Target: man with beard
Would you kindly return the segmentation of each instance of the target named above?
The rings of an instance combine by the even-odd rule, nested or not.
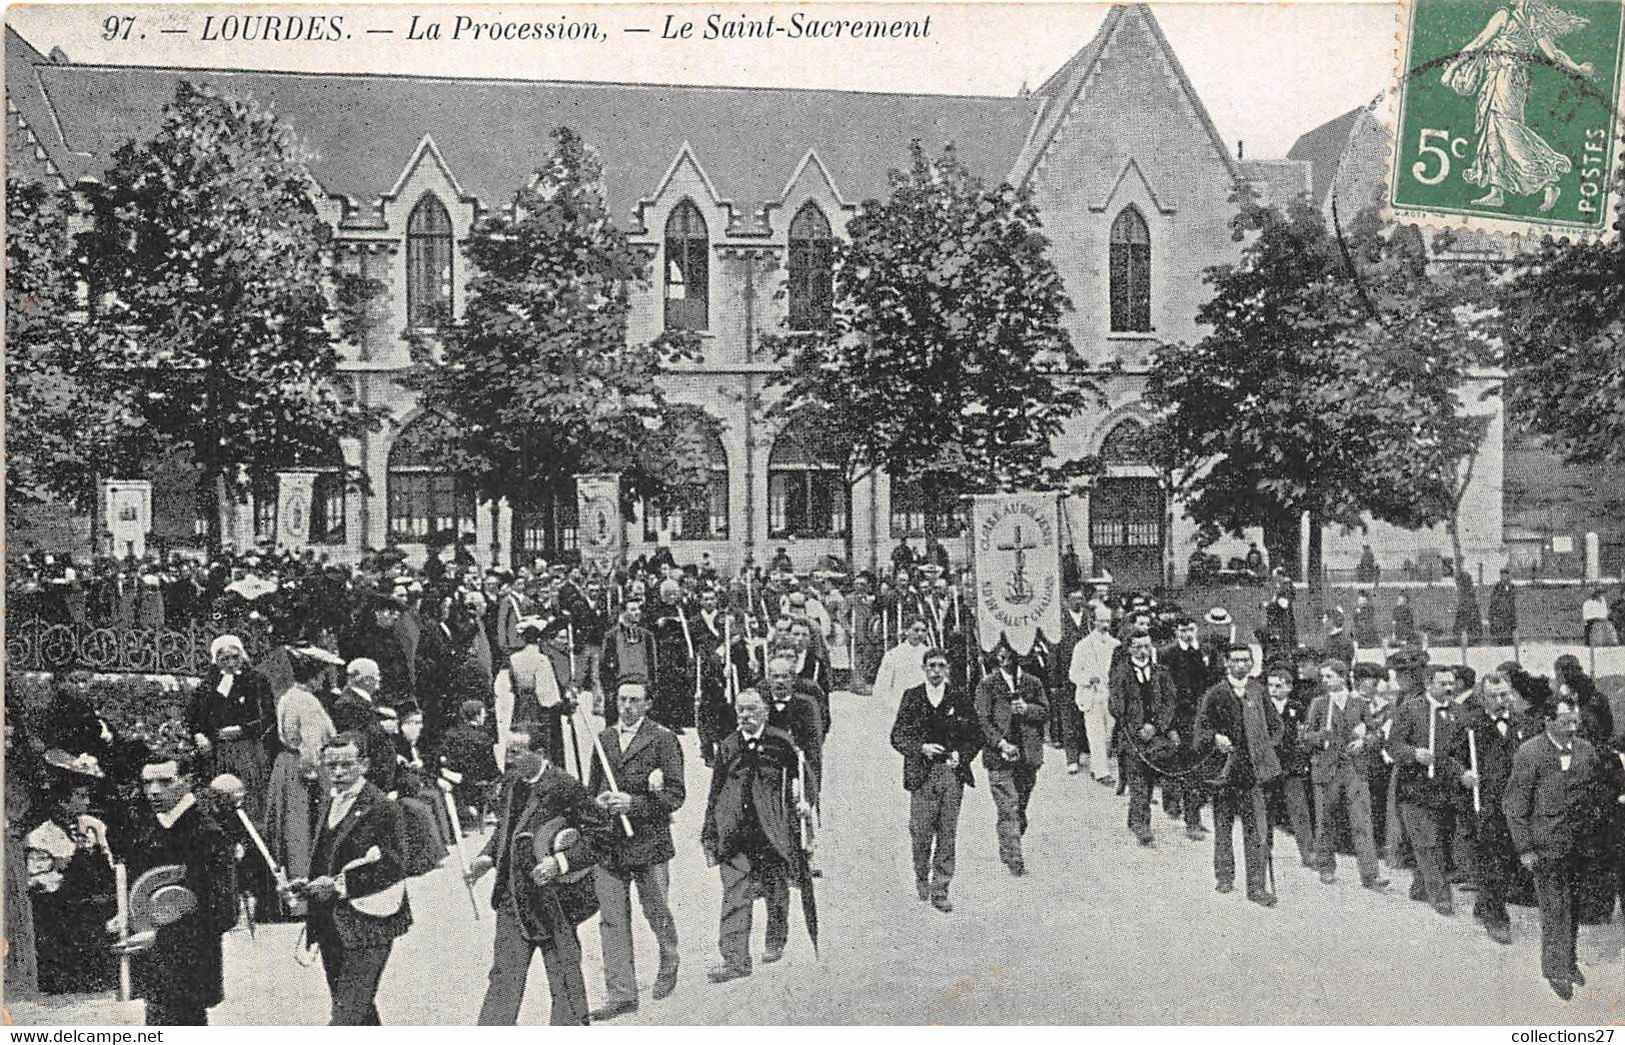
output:
[[[700,720],[697,725],[702,759],[708,767],[713,763],[716,744],[734,728],[731,696],[749,684],[749,652],[742,625],[730,621],[729,611],[720,608],[717,589],[707,587],[699,595],[700,610],[694,623],[701,665],[701,691]]]
[[[1515,755],[1503,801],[1508,829],[1522,865],[1533,873],[1542,922],[1541,972],[1557,995],[1566,1001],[1572,998],[1574,986],[1584,986],[1586,980],[1578,965],[1576,948],[1578,923],[1575,909],[1581,866],[1576,854],[1581,827],[1590,820],[1591,811],[1585,808],[1597,793],[1618,797],[1625,788],[1619,763],[1579,735],[1579,708],[1574,697],[1559,695],[1544,733],[1523,743]]]
[[[140,822],[128,862],[131,882],[153,868],[176,864],[185,870],[181,884],[195,897],[196,906],[176,921],[114,945],[114,952],[131,955],[134,992],[145,999],[146,1025],[208,1025],[207,1010],[224,1000],[222,936],[237,922],[237,902],[232,873],[234,857],[231,839],[198,803],[177,758],[167,753],[155,754],[141,770],[141,788],[151,815]]]
[[[654,674],[652,718],[681,735],[686,726],[694,724],[698,691],[698,661],[693,622],[683,604],[682,588],[677,580],[669,577],[660,584],[656,621],[653,627],[656,664]]]
[[[1155,764],[1171,762],[1181,740],[1172,723],[1176,698],[1173,681],[1164,667],[1152,661],[1153,643],[1149,633],[1135,634],[1130,640],[1128,656],[1112,670],[1108,687],[1110,712],[1122,734],[1125,751],[1122,761],[1129,793],[1128,827],[1142,846],[1155,844],[1150,824],[1150,796],[1156,773]]]
[[[823,741],[825,734],[822,724],[818,695],[810,683],[795,674],[793,659],[789,652],[782,649],[770,657],[767,666],[767,701],[770,725],[789,734],[806,758],[811,769],[822,779],[823,773]]]
[[[1037,678],[1020,670],[1014,650],[1003,637],[992,653],[997,667],[982,678],[975,693],[975,707],[983,744],[982,756],[997,814],[996,826],[1000,858],[1012,875],[1019,877],[1026,873],[1021,840],[1028,826],[1027,809],[1043,757],[1043,728],[1048,715],[1043,687]]]
[[[1465,752],[1457,751],[1457,759],[1470,766],[1468,787],[1477,787],[1476,830],[1471,833],[1474,847],[1473,869],[1477,890],[1472,914],[1483,923],[1488,936],[1498,944],[1509,945],[1512,941],[1506,901],[1519,875],[1518,855],[1508,829],[1503,803],[1516,752],[1525,741],[1542,734],[1542,723],[1514,707],[1519,701],[1506,675],[1496,670],[1482,679],[1482,703],[1468,712],[1465,734],[1470,740]]]
[[[791,735],[768,724],[768,706],[758,691],[743,690],[736,699],[738,729],[719,744],[702,831],[702,845],[708,867],[720,867],[723,892],[718,944],[723,963],[707,971],[711,982],[725,982],[752,974],[750,940],[755,898],[760,895],[767,901],[768,919],[764,965],[780,961],[788,940],[789,881],[805,872],[797,819],[809,817],[818,789],[818,777],[809,765],[805,770]],[[798,793],[798,782],[805,777],[805,788]]]

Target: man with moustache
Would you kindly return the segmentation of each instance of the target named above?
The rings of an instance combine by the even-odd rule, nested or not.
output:
[[[722,885],[719,949],[723,962],[707,971],[710,982],[721,983],[752,974],[750,946],[754,903],[759,895],[767,901],[768,919],[764,965],[781,961],[788,938],[789,884],[805,872],[798,819],[808,817],[818,792],[818,776],[801,760],[799,750],[789,734],[768,724],[768,705],[758,691],[746,689],[735,700],[739,728],[720,743],[711,782],[701,839],[708,867],[719,867]]]
[[[577,927],[597,903],[589,888],[585,900],[576,877],[597,859],[588,835],[600,833],[602,816],[588,789],[547,760],[547,732],[537,723],[515,724],[507,756],[507,770],[496,829],[468,870],[470,884],[495,869],[491,905],[496,914],[493,961],[477,1023],[483,1026],[513,1026],[517,1021],[534,952],[541,950],[551,995],[550,1026],[587,1025],[589,1014]],[[562,841],[566,827],[578,834],[571,844],[541,845],[548,855],[538,857],[536,838],[547,831]]]
[[[1028,825],[1027,809],[1043,759],[1043,727],[1048,715],[1043,687],[1038,678],[1022,671],[1013,648],[1002,636],[993,653],[995,667],[980,680],[975,695],[975,709],[982,736],[982,756],[995,806],[999,856],[1011,875],[1019,877],[1026,874],[1021,842]]]
[[[1504,799],[1515,755],[1524,742],[1543,733],[1540,721],[1517,710],[1518,698],[1506,674],[1496,671],[1483,677],[1481,704],[1468,711],[1464,735],[1465,751],[1458,750],[1457,759],[1468,766],[1468,788],[1477,788],[1476,830],[1471,834],[1474,848],[1473,868],[1476,887],[1473,916],[1484,924],[1487,935],[1498,944],[1509,945],[1513,941],[1506,902],[1519,873],[1518,856],[1504,814]]]
[[[643,600],[635,596],[639,588],[634,587],[621,607],[619,618],[604,636],[600,668],[600,684],[604,694],[616,694],[622,682],[633,682],[652,688],[656,677],[657,657],[654,636],[643,626]],[[617,709],[614,702],[606,700],[603,711],[607,724],[613,724]]]
[[[1106,605],[1097,603],[1093,610],[1093,630],[1074,645],[1067,677],[1074,687],[1074,703],[1079,715],[1062,721],[1082,724],[1084,730],[1065,739],[1066,755],[1069,763],[1077,763],[1086,739],[1089,750],[1089,769],[1096,782],[1109,785],[1115,782],[1109,756],[1112,728],[1107,687],[1119,642],[1112,634],[1112,611]]]
[[[1591,811],[1585,807],[1599,794],[1610,796],[1617,802],[1625,789],[1625,773],[1618,761],[1579,735],[1580,709],[1574,697],[1566,694],[1557,696],[1543,734],[1524,742],[1516,751],[1503,800],[1508,829],[1522,865],[1532,872],[1542,917],[1541,971],[1555,993],[1565,1001],[1572,999],[1574,987],[1587,983],[1576,958],[1578,922],[1575,910],[1581,867],[1577,852],[1581,827],[1590,820]]]
[[[1175,695],[1173,682],[1166,669],[1152,660],[1153,642],[1148,632],[1133,635],[1128,644],[1129,654],[1112,669],[1109,686],[1109,710],[1121,733],[1124,750],[1122,765],[1129,793],[1128,827],[1142,846],[1155,844],[1150,824],[1150,795],[1157,771],[1154,764],[1171,762],[1181,740],[1173,726]]]
[[[910,830],[917,895],[944,913],[953,911],[948,892],[955,870],[957,827],[964,786],[974,786],[970,763],[982,744],[974,704],[950,679],[949,660],[944,649],[931,648],[924,657],[925,682],[904,692],[890,735],[891,746],[904,758],[904,786],[910,797]]]
[[[1217,892],[1230,893],[1234,888],[1233,828],[1237,817],[1242,822],[1248,899],[1265,907],[1274,906],[1278,898],[1266,888],[1266,818],[1262,788],[1282,775],[1276,748],[1282,728],[1262,684],[1250,677],[1254,658],[1250,646],[1234,642],[1226,649],[1226,678],[1208,689],[1201,699],[1196,720],[1196,753],[1205,759],[1215,751],[1226,758],[1212,784],[1215,841],[1214,864]]]
[[[1398,767],[1394,783],[1401,823],[1417,864],[1410,894],[1413,900],[1430,903],[1440,915],[1448,917],[1455,913],[1448,875],[1457,815],[1465,799],[1469,801],[1467,768],[1456,755],[1466,751],[1464,716],[1455,702],[1458,674],[1452,666],[1434,665],[1426,672],[1426,693],[1400,702],[1386,749]]]
[[[644,686],[628,682],[618,693],[618,721],[601,733],[600,742],[605,760],[593,760],[589,788],[599,807],[616,823],[601,845],[600,862],[593,868],[599,908],[607,1003],[589,1015],[597,1022],[637,1011],[639,1006],[630,907],[631,887],[636,884],[640,905],[659,946],[659,967],[651,995],[656,1002],[670,995],[675,987],[679,963],[676,924],[669,907],[670,861],[676,853],[671,834],[671,817],[685,802],[684,761],[680,742],[673,733],[647,717],[649,702]],[[629,837],[619,821],[623,816],[633,831]]]

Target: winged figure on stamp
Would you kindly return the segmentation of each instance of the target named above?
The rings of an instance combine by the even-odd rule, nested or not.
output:
[[[1474,162],[1462,173],[1466,182],[1489,190],[1472,204],[1493,207],[1504,206],[1507,193],[1522,195],[1544,194],[1539,211],[1551,212],[1560,193],[1559,178],[1572,170],[1572,160],[1558,152],[1527,123],[1526,114],[1532,68],[1549,63],[1570,76],[1589,79],[1595,74],[1592,62],[1577,63],[1554,42],[1586,25],[1588,20],[1545,0],[1511,0],[1496,9],[1481,32],[1445,66],[1441,80],[1461,96],[1477,96],[1475,131],[1477,141]]]

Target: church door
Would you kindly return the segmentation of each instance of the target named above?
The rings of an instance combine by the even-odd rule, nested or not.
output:
[[[1148,591],[1163,583],[1164,522],[1166,511],[1166,497],[1159,480],[1152,478],[1105,477],[1097,481],[1090,496],[1089,509],[1090,540],[1097,574],[1102,570],[1109,571],[1119,589]]]

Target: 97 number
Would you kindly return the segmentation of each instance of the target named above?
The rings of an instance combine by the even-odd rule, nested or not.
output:
[[[1466,158],[1467,139],[1461,137],[1451,138],[1449,131],[1438,129],[1423,129],[1420,133],[1418,150],[1422,157],[1413,164],[1410,169],[1412,177],[1422,185],[1433,186],[1442,183],[1450,173],[1452,156],[1458,159]],[[1437,158],[1437,170],[1429,174],[1430,156]]]
[[[103,21],[102,34],[104,41],[128,41],[136,18],[132,16],[110,16]]]

